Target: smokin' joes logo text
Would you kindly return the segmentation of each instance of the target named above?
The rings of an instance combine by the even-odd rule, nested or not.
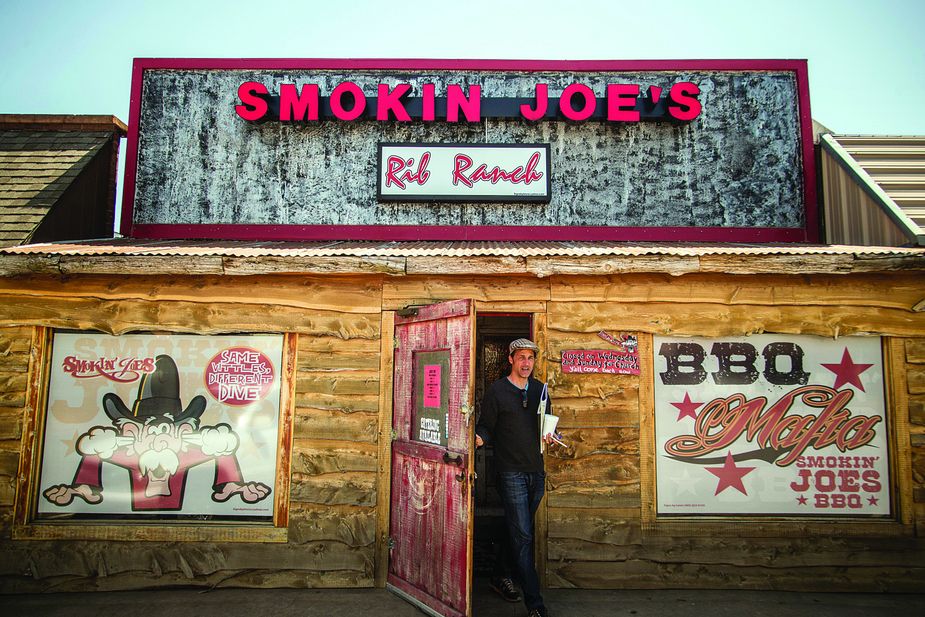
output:
[[[724,340],[655,338],[656,423],[658,514],[757,514],[890,515],[889,479],[880,340],[872,337],[850,337],[833,340],[804,336],[764,335]]]

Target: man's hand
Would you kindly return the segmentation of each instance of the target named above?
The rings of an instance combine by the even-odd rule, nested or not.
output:
[[[101,502],[103,497],[100,491],[97,491],[88,485],[84,484],[72,485],[61,484],[50,487],[43,492],[43,496],[51,503],[60,506],[67,506],[73,501],[75,497],[79,497],[89,504],[96,504]]]

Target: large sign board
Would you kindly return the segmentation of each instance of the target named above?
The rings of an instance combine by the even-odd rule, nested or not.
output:
[[[220,60],[144,59],[135,62],[121,231],[129,237],[164,238],[419,240],[679,240],[750,242],[812,241],[816,236],[815,185],[806,63],[802,61],[652,61]],[[518,185],[514,195],[469,191],[406,192],[428,173],[418,167],[422,156],[448,144],[478,144],[490,151],[536,144],[547,154],[546,194]],[[394,171],[392,185],[379,171],[379,144],[409,144],[421,152]],[[538,175],[544,173],[541,162],[533,167],[526,161],[486,162],[485,177],[522,177],[529,166]],[[407,184],[403,199],[388,191],[401,183]],[[472,182],[487,190],[492,182]],[[432,166],[429,183],[438,179]]]
[[[768,335],[719,339],[654,337],[657,515],[758,515],[888,517],[892,511],[887,418],[885,411],[881,340],[876,337],[844,337],[833,340],[812,336]]]
[[[36,520],[88,520],[113,519],[137,521],[160,519],[268,522],[273,521],[278,439],[283,338],[279,335],[229,335],[215,336],[135,334],[118,336],[84,332],[56,332],[53,339],[38,488]]]

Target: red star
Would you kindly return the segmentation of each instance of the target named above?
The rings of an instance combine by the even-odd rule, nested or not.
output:
[[[836,374],[836,378],[833,387],[836,391],[841,386],[847,383],[856,387],[862,391],[866,391],[861,382],[859,375],[869,369],[874,364],[863,364],[855,363],[846,347],[844,350],[841,362],[837,364],[831,363],[822,363],[821,365]]]
[[[801,495],[802,496],[797,497],[797,500],[800,505],[807,505],[807,499],[806,497]]]
[[[686,391],[683,401],[679,403],[669,403],[680,410],[677,420],[678,422],[685,417],[690,417],[697,420],[696,409],[704,404],[701,402],[692,402],[688,393]]]
[[[736,467],[731,451],[728,451],[723,467],[717,467],[707,468],[705,469],[720,479],[714,495],[717,495],[727,488],[731,486],[743,494],[748,495],[742,482],[743,477],[755,469],[755,467]]]
[[[873,506],[878,505],[878,500],[875,496],[870,496],[868,499],[869,505]]]

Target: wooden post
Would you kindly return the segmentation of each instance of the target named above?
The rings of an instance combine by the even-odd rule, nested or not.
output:
[[[644,531],[654,526],[656,518],[655,463],[655,420],[653,335],[646,333],[637,333],[640,372],[639,381],[639,414],[640,442],[639,447],[641,522]]]
[[[391,448],[393,393],[394,335],[394,311],[383,311],[381,317],[380,340],[380,374],[378,450],[376,533],[375,564],[375,587],[385,587],[389,563],[389,551],[391,468]]]
[[[548,529],[548,501],[545,495],[537,511],[535,519],[535,556],[536,568],[539,578],[541,587],[547,587]],[[545,313],[534,313],[533,318],[534,341],[539,349],[542,356],[543,361],[536,364],[534,377],[545,384],[547,380],[548,343],[547,334],[547,321]],[[555,401],[553,401],[553,413],[555,410]]]
[[[890,445],[893,454],[892,458],[896,476],[894,505],[897,520],[904,525],[914,525],[914,505],[909,414],[909,400],[905,340],[893,337],[884,339],[884,373],[888,380],[888,386],[885,393],[889,419],[891,420],[893,433]]]

